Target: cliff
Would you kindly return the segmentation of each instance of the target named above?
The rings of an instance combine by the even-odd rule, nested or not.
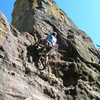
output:
[[[94,46],[92,40],[88,37],[86,33],[78,29],[77,27],[68,17],[62,10],[58,8],[53,0],[22,0],[20,3],[20,0],[16,0],[15,6],[12,15],[13,20],[12,21],[12,25],[8,23],[8,22],[4,15],[0,12],[0,77],[0,100],[56,100],[100,100],[100,66],[98,62],[100,61],[100,53]],[[51,52],[48,65],[47,64],[46,69],[42,70],[38,69],[43,65],[39,64],[37,67],[37,62],[39,58],[38,52],[34,51],[34,45],[39,39],[44,37],[47,33],[48,34],[53,32],[57,32],[57,42],[58,48]]]

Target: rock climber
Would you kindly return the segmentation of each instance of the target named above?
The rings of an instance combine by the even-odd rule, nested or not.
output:
[[[51,50],[56,47],[57,40],[56,36],[57,38],[57,33],[55,32],[52,33],[47,35],[46,37],[39,40],[38,44],[43,44],[44,46],[44,48],[43,48],[45,52],[45,65],[47,65],[48,61],[48,55]]]

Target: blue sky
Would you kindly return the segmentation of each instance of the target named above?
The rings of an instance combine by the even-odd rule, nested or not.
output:
[[[99,40],[100,34],[100,27],[99,29],[100,25],[100,0],[53,0],[57,3],[58,7],[59,7],[65,11],[65,12],[73,21],[78,27],[80,29],[86,32],[88,35],[89,36],[91,37],[95,45],[98,44],[100,45],[100,38]],[[8,3],[6,0],[2,0],[0,3],[0,11],[2,11],[7,18],[10,23],[11,21],[11,15],[13,8],[13,7],[15,0],[10,0]]]

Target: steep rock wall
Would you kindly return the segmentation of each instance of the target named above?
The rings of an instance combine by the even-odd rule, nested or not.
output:
[[[15,4],[15,7],[13,8],[15,8],[12,14],[12,19],[13,17],[12,24],[16,26],[16,24],[19,25],[17,23],[19,19],[19,18],[22,14],[24,12],[30,9],[31,9],[35,10],[33,9],[41,10],[39,11],[49,14],[47,15],[52,15],[59,19],[59,20],[63,20],[63,21],[67,22],[68,25],[72,27],[76,27],[76,26],[67,16],[64,12],[64,11],[57,7],[55,2],[52,0],[22,0],[20,3],[20,0],[17,0]]]
[[[2,13],[0,13],[0,76],[1,74],[0,81],[0,99],[7,100],[63,100],[99,100],[100,98],[100,66],[98,63],[100,59],[100,54],[96,48],[94,46],[92,41],[86,34],[86,33],[78,29],[75,24],[71,23],[70,19],[69,22],[58,18],[52,14],[52,15],[46,12],[41,9],[42,6],[37,7],[38,5],[37,0],[31,1],[30,6],[28,5],[28,1],[22,1],[23,6],[20,7],[19,6],[19,0],[17,0],[15,4],[15,7],[13,15],[13,19],[12,23],[16,28],[9,24],[6,19]],[[49,62],[48,65],[45,70],[39,70],[38,67],[43,65],[39,64],[37,67],[36,64],[38,60],[38,53],[34,51],[34,44],[42,37],[49,33],[54,32],[54,31],[58,33],[57,37],[57,41],[58,49],[54,51],[50,54]],[[40,0],[40,2],[50,2],[56,4],[51,0]],[[31,5],[36,5],[36,9],[32,9]],[[18,7],[21,9],[20,10],[16,8]]]

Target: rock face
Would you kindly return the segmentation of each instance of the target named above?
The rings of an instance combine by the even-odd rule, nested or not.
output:
[[[0,77],[0,100],[56,100],[100,100],[100,66],[98,63],[100,59],[100,54],[98,50],[94,46],[92,41],[86,34],[86,33],[78,29],[76,25],[72,22],[62,10],[58,8],[53,0],[22,0],[20,3],[20,0],[16,0],[15,7],[13,13],[13,17],[12,26],[8,23],[4,15],[0,12]],[[48,65],[45,70],[39,70],[38,67],[43,65],[36,66],[39,57],[37,52],[34,52],[34,44],[41,38],[45,36],[44,35],[52,32],[58,32],[57,38],[58,42],[57,40],[58,49],[51,52]],[[12,27],[15,26],[16,28]]]
[[[20,0],[16,0],[15,6],[14,10],[12,14],[12,19],[13,17],[12,23],[15,27],[16,24],[16,28],[18,24],[16,23],[19,22],[19,17],[23,16],[22,15],[22,13],[26,12],[30,9],[33,10],[31,9],[36,10],[34,9],[39,10],[40,10],[40,12],[44,13],[42,14],[46,13],[55,17],[59,19],[60,20],[67,22],[67,24],[71,27],[76,27],[76,25],[67,17],[66,16],[66,15],[62,10],[58,8],[53,0],[22,0],[20,3]],[[29,20],[29,17],[28,18]]]

